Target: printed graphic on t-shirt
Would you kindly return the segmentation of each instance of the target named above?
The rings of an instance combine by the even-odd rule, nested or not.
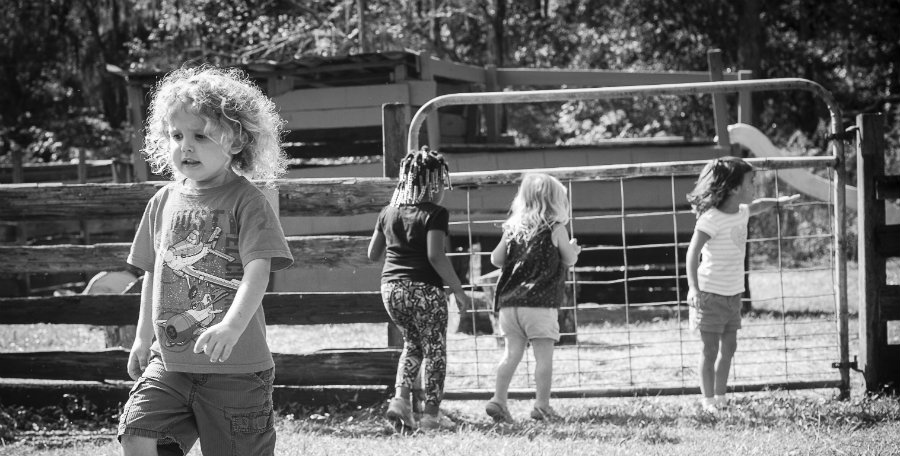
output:
[[[160,319],[155,323],[164,329],[165,337],[164,343],[166,347],[183,346],[192,341],[210,326],[211,326],[217,315],[223,312],[223,309],[216,310],[213,304],[220,300],[227,295],[228,291],[219,289],[211,293],[207,290],[202,292],[200,299],[192,299],[190,308],[180,313],[167,312],[162,315],[173,314],[164,320]],[[191,288],[191,294],[201,293],[198,288]]]
[[[216,322],[228,308],[240,283],[234,276],[240,274],[241,264],[232,253],[237,254],[237,236],[222,236],[223,229],[216,222],[216,215],[224,215],[219,211],[208,212],[186,210],[178,214],[171,235],[166,237],[169,245],[163,254],[163,304],[155,324],[162,329],[164,337],[160,338],[163,346],[172,351],[182,351],[190,347],[197,337]]]

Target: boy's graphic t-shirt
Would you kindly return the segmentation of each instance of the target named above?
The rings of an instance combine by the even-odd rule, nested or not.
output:
[[[260,306],[235,346],[229,359],[223,363],[210,363],[208,354],[192,352],[196,338],[211,326],[221,321],[231,305],[242,279],[245,265],[256,259],[271,259],[271,271],[289,267],[293,260],[277,216],[261,191],[245,178],[241,177],[221,186],[210,189],[191,189],[178,182],[167,185],[158,191],[147,205],[127,259],[128,263],[153,273],[153,323],[155,338],[151,350],[159,354],[168,371],[200,373],[243,373],[256,372],[273,367],[274,363],[267,344],[264,311]]]
[[[698,219],[695,226],[695,231],[701,231],[707,234],[710,238],[701,250],[701,258],[698,270],[698,285],[701,291],[727,296],[735,295],[744,292],[744,260],[746,249],[749,215],[749,207],[741,204],[737,213],[729,214],[714,208],[702,214]]]

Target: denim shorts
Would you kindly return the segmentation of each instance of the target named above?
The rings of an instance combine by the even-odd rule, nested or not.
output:
[[[158,447],[178,446],[183,454],[187,454],[199,437],[203,455],[274,455],[275,440],[274,417],[272,400],[274,369],[244,374],[200,374],[166,371],[159,357],[153,357],[140,378],[135,382],[120,417],[118,436],[129,435],[158,439]]]
[[[741,294],[726,296],[705,292],[698,290],[695,303],[691,303],[689,313],[690,329],[719,334],[735,331],[741,328]]]
[[[528,341],[541,338],[548,338],[558,342],[560,338],[558,318],[558,309],[541,307],[502,307],[499,312],[499,324],[502,334],[508,338],[518,338]]]

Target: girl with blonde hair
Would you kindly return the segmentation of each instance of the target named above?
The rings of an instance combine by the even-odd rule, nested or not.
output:
[[[547,174],[533,173],[524,175],[518,191],[511,205],[510,216],[502,226],[503,236],[491,255],[491,262],[501,269],[494,300],[495,311],[499,312],[499,325],[505,340],[505,353],[498,366],[494,395],[485,407],[486,413],[497,422],[512,422],[507,405],[509,383],[528,345],[532,344],[536,365],[535,371],[536,397],[530,416],[536,420],[556,419],[560,417],[550,406],[549,401],[552,379],[552,359],[555,342],[559,342],[558,310],[565,300],[565,281],[568,268],[576,263],[581,249],[575,238],[570,240],[565,225],[569,220],[570,205],[566,190],[559,180]]]

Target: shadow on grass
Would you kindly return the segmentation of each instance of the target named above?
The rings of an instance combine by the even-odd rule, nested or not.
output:
[[[639,398],[611,401],[614,405],[595,406],[557,411],[564,415],[563,420],[548,422],[533,421],[524,416],[513,423],[496,424],[481,415],[480,407],[475,413],[449,411],[448,415],[458,424],[454,430],[439,432],[441,434],[476,433],[488,435],[525,437],[530,439],[538,437],[563,440],[596,440],[610,442],[637,441],[654,444],[679,444],[678,429],[793,429],[804,431],[850,432],[900,420],[900,403],[897,396],[884,396],[846,401],[781,396],[770,392],[764,398],[759,395],[735,398],[727,408],[715,414],[703,412],[695,405],[696,397],[668,398],[661,400],[654,398]],[[349,437],[388,437],[397,435],[389,424],[383,419],[384,406],[327,415],[283,416],[280,425],[284,432],[300,432]],[[433,434],[419,431],[409,435]]]
[[[564,416],[563,420],[548,422],[533,421],[522,415],[513,423],[495,424],[483,414],[480,403],[466,404],[448,409],[447,413],[457,424],[453,430],[397,434],[383,417],[384,406],[301,415],[283,416],[279,420],[279,432],[298,432],[337,437],[360,438],[420,438],[431,435],[457,436],[464,439],[466,435],[479,434],[489,437],[565,440],[586,440],[618,444],[640,443],[656,445],[680,444],[682,429],[709,430],[739,429],[748,430],[793,429],[799,432],[848,433],[900,420],[900,402],[896,396],[867,397],[850,401],[784,396],[779,392],[767,392],[733,399],[729,407],[715,414],[705,413],[695,406],[696,397],[641,398],[606,400],[600,405],[566,407],[558,410]]]
[[[565,416],[561,421],[537,422],[524,417],[511,424],[495,424],[482,414],[480,403],[466,407],[448,409],[448,415],[458,424],[453,430],[436,432],[415,432],[399,435],[383,417],[385,405],[364,408],[347,404],[341,407],[334,406],[282,408],[277,415],[276,425],[279,433],[286,436],[295,433],[343,438],[380,439],[403,438],[421,438],[438,435],[462,440],[480,434],[490,438],[523,437],[528,439],[585,440],[618,444],[642,443],[656,445],[680,444],[683,429],[766,431],[772,429],[796,430],[799,434],[819,433],[846,434],[900,421],[900,401],[896,395],[874,395],[846,401],[798,397],[783,395],[779,392],[768,392],[735,398],[727,409],[714,414],[700,412],[694,405],[696,397],[641,398],[608,400],[599,405],[567,407],[557,410]],[[110,442],[114,434],[113,419],[106,417],[91,423],[65,419],[59,423],[61,410],[50,408],[35,410],[3,408],[12,426],[5,442],[18,441],[26,448],[62,448],[78,444]]]

